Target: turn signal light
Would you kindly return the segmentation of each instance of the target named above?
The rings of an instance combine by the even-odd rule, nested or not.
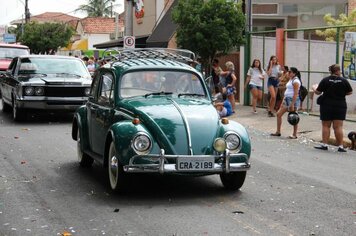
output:
[[[224,125],[229,124],[229,122],[228,118],[222,118],[221,120],[222,124],[226,124]]]
[[[136,125],[140,124],[140,122],[139,118],[134,118],[132,121],[133,124]]]

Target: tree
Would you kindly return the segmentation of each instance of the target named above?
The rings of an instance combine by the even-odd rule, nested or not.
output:
[[[327,26],[334,26],[351,25],[356,23],[356,9],[354,9],[348,17],[344,14],[340,14],[338,19],[333,18],[330,14],[326,14],[324,17],[324,21],[326,22]],[[316,30],[316,34],[319,36],[324,37],[326,41],[336,41],[336,37],[337,29],[335,28],[328,28],[330,29],[322,30]],[[356,27],[343,27],[345,28],[340,28],[340,41],[343,41],[344,37],[344,32],[349,31],[355,32],[356,31]]]
[[[243,35],[245,27],[245,17],[242,11],[241,3],[235,3],[234,1],[218,0],[208,0],[204,1],[200,0],[180,0],[174,9],[172,15],[173,21],[178,25],[176,38],[178,46],[192,51],[201,57],[204,65],[209,64],[209,65],[218,52],[226,53],[235,47],[243,44],[244,40]]]
[[[95,17],[112,16],[113,5],[111,4],[115,1],[113,0],[87,0],[87,4],[83,4],[79,6],[76,10],[77,11],[81,11],[86,12],[89,17]]]
[[[45,23],[41,24],[34,22],[32,22],[25,25],[23,35],[21,35],[21,32],[18,32],[18,37],[21,42],[29,47],[32,53],[39,54],[48,54],[56,52],[59,47],[67,46],[74,32],[72,28],[64,24],[56,23]]]

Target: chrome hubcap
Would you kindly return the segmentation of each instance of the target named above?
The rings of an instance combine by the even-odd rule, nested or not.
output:
[[[79,130],[78,128],[77,135],[77,151],[78,161],[81,162],[82,158],[81,142]]]
[[[109,163],[109,175],[111,187],[114,189],[116,188],[118,181],[118,159],[115,155],[115,153],[113,143],[110,148]]]

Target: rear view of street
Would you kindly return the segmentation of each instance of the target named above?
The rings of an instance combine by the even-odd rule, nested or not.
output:
[[[334,149],[327,152],[314,150],[311,138],[305,133],[297,140],[287,140],[291,127],[285,126],[281,137],[269,137],[269,129],[274,130],[274,118],[269,118],[271,123],[268,128],[263,128],[256,124],[263,122],[263,114],[254,115],[249,112],[250,107],[238,107],[236,115],[230,118],[241,122],[248,128],[252,142],[251,170],[249,171],[244,185],[240,191],[228,192],[223,189],[218,176],[212,176],[195,178],[176,176],[150,176],[140,175],[133,178],[129,190],[125,193],[113,193],[108,190],[102,168],[96,165],[88,169],[80,168],[76,161],[76,144],[71,138],[71,115],[38,116],[32,117],[32,121],[21,123],[14,123],[10,114],[0,112],[0,235],[174,235],[352,235],[356,229],[356,174],[354,170],[356,164],[355,151],[349,151],[344,154],[337,153]]]

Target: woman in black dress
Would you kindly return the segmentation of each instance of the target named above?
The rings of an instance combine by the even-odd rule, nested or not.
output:
[[[328,150],[328,141],[329,141],[331,125],[333,125],[334,133],[338,147],[338,152],[346,152],[343,146],[343,122],[346,117],[347,105],[346,101],[345,96],[352,94],[352,88],[350,84],[346,79],[341,77],[341,73],[340,66],[336,64],[329,66],[329,69],[331,75],[323,79],[322,80],[317,87],[312,87],[316,95],[322,94],[322,99],[318,98],[320,107],[320,119],[322,122],[322,141],[321,145],[314,147],[317,149]]]

